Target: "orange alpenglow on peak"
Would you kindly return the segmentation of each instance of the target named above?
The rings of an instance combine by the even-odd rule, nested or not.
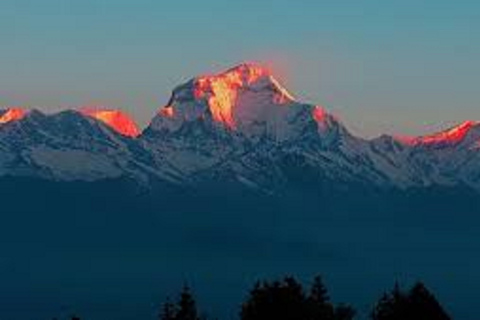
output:
[[[125,136],[130,137],[137,137],[140,133],[140,131],[134,120],[130,118],[127,114],[123,112],[118,110],[88,107],[80,109],[80,112],[85,115],[91,117],[104,123],[119,133]]]
[[[276,87],[280,95],[280,99],[276,99],[275,103],[284,103],[294,100],[293,96],[276,81],[271,75],[270,70],[257,64],[251,63],[246,63],[217,75],[198,77],[195,82],[194,95],[196,99],[207,98],[209,108],[214,120],[223,124],[230,129],[235,129],[236,125],[234,117],[234,108],[237,101],[240,89],[250,86],[262,78],[268,77],[269,81]]]
[[[413,145],[427,145],[447,143],[457,143],[462,141],[467,135],[472,128],[476,125],[480,123],[475,121],[466,121],[457,126],[441,132],[430,135],[419,137],[397,137],[397,139],[406,144]]]
[[[18,107],[13,107],[15,108],[10,108],[6,111],[0,116],[0,124],[3,124],[11,122],[20,120],[26,116],[27,112],[27,111],[23,109]]]
[[[322,123],[326,120],[327,114],[325,110],[322,106],[317,106],[319,105],[315,106],[312,112],[313,116],[313,117],[317,122],[318,123]]]
[[[325,130],[327,127],[327,122],[326,124],[327,117],[327,113],[323,107],[321,106],[315,106],[312,111],[312,115],[317,124],[320,129]]]

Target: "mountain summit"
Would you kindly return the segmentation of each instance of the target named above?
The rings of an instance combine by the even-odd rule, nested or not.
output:
[[[223,124],[227,127],[233,129],[237,127],[241,121],[245,121],[248,116],[255,116],[265,110],[257,110],[273,105],[283,105],[294,102],[293,96],[284,88],[275,79],[266,68],[253,64],[242,64],[221,74],[210,76],[202,76],[194,79],[194,97],[198,100],[206,100],[208,108],[214,120]]]
[[[50,114],[16,108],[0,111],[0,176],[24,176],[65,181],[84,180],[126,179],[142,183],[154,183],[195,186],[217,184],[221,186],[232,185],[269,192],[294,186],[298,188],[311,187],[315,190],[328,186],[347,188],[352,185],[387,189],[436,186],[467,187],[480,191],[480,123],[471,121],[436,134],[411,138],[400,138],[388,136],[368,140],[352,135],[340,121],[321,106],[301,102],[277,81],[268,69],[253,63],[245,63],[221,73],[196,77],[174,89],[170,101],[160,109],[147,128],[141,133],[132,119],[120,111],[101,107],[85,108]]]
[[[245,63],[221,73],[213,75],[199,76],[176,88],[168,104],[160,110],[157,116],[152,122],[150,130],[175,132],[189,123],[207,122],[213,127],[230,131],[234,131],[249,137],[265,135],[277,140],[283,140],[288,139],[295,135],[306,126],[316,123],[325,130],[327,113],[319,107],[298,102],[289,91],[276,80],[269,70],[257,64],[251,63]]]
[[[442,131],[429,135],[418,137],[399,137],[399,141],[400,140],[405,143],[413,146],[424,145],[434,145],[455,144],[459,143],[465,140],[465,139],[474,128],[480,127],[480,122],[476,121],[469,120],[462,123],[458,125]]]
[[[133,119],[131,118],[125,113],[121,111],[102,107],[85,107],[80,109],[80,112],[85,115],[93,118],[102,122],[106,124],[121,134],[128,137],[137,137],[140,133],[140,131]]]
[[[0,113],[0,124],[10,123],[9,122],[21,120],[27,113],[27,111],[22,108],[18,107],[12,107],[14,108],[9,108],[5,110],[1,110]]]

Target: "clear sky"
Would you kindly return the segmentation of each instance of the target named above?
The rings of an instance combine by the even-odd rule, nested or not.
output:
[[[0,5],[0,105],[16,105],[37,106],[49,110],[85,104],[102,104],[128,110],[144,126],[160,106],[166,103],[173,87],[198,74],[219,71],[245,61],[257,61],[273,64],[283,82],[299,99],[323,105],[343,119],[353,132],[369,136],[383,132],[403,134],[418,134],[444,127],[468,119],[480,120],[480,98],[478,92],[480,69],[480,3],[476,1],[416,0],[388,1],[384,0],[240,0],[165,1],[155,0],[1,0]]]

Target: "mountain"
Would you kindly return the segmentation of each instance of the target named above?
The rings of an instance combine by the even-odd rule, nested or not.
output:
[[[243,295],[258,278],[274,278],[286,274],[295,274],[304,279],[322,272],[335,290],[333,298],[353,303],[359,312],[359,319],[367,319],[372,302],[395,280],[404,281],[423,279],[434,286],[455,317],[461,319],[479,319],[473,308],[480,284],[475,272],[480,267],[478,233],[480,205],[480,124],[472,121],[425,137],[401,137],[385,135],[369,140],[353,135],[343,123],[321,106],[301,102],[285,89],[268,70],[255,64],[244,64],[219,74],[197,77],[176,88],[167,104],[159,110],[147,128],[141,132],[131,118],[120,111],[101,107],[90,107],[50,114],[19,108],[0,110],[0,193],[2,200],[0,219],[0,296],[0,319],[66,318],[75,313],[92,320],[153,318],[159,300],[177,290],[179,285],[188,282],[220,318],[234,318]]]
[[[458,144],[466,141],[453,129],[435,135],[437,139],[426,137],[407,139],[385,136],[369,141],[352,135],[345,126],[322,107],[298,102],[273,76],[266,68],[253,64],[243,64],[220,74],[197,77],[175,89],[168,104],[162,108],[141,137],[148,149],[164,162],[169,163],[190,180],[201,181],[234,182],[266,191],[272,191],[297,180],[320,184],[330,181],[345,183],[351,182],[373,186],[406,188],[415,186],[450,185],[468,185],[478,189],[477,181],[470,178],[474,172],[480,172],[479,166],[472,162],[467,173],[455,175],[443,170],[438,174],[428,169],[421,156],[428,157],[435,145],[440,144],[443,136],[451,137],[446,149],[455,150]],[[457,163],[463,170],[467,170],[461,163],[462,158],[471,159],[471,154],[464,154],[458,159],[432,160],[431,165],[436,167],[452,165],[448,161]]]
[[[26,112],[26,111],[21,108],[8,108],[10,109],[1,110],[0,108],[0,124],[6,124],[6,123],[14,121],[19,120],[25,116]]]
[[[0,173],[4,176],[35,177],[64,181],[92,181],[113,178],[128,177],[142,182],[149,177],[157,175],[157,171],[151,167],[152,160],[149,153],[140,146],[138,142],[120,133],[113,127],[101,121],[77,111],[69,110],[54,114],[48,115],[36,110],[22,112],[22,117],[10,116],[11,119],[0,126]],[[10,114],[20,114],[15,108],[5,112],[2,118],[6,118]]]
[[[365,183],[386,184],[390,182],[387,176],[376,168],[372,160],[368,142],[363,139],[355,137],[334,117],[326,112],[322,107],[298,102],[266,69],[254,64],[244,64],[217,75],[198,77],[175,89],[169,102],[157,115],[141,137],[146,147],[195,182],[213,181],[218,182],[227,181],[266,191],[270,191],[289,183],[289,175],[302,170],[302,175],[311,174],[310,180],[323,181],[327,178],[341,182],[355,181]]]
[[[196,77],[175,89],[167,105],[161,108],[146,129],[141,132],[129,116],[117,110],[93,107],[47,115],[35,110],[28,112],[20,108],[9,109],[0,114],[0,174],[6,176],[30,176],[56,180],[74,181],[78,180],[91,181],[113,178],[131,180],[147,186],[158,183],[194,187],[226,185],[269,193],[273,193],[293,187],[301,189],[307,186],[313,189],[321,187],[346,188],[350,185],[381,189],[443,186],[472,188],[480,192],[480,126],[478,122],[469,121],[446,131],[423,137],[401,137],[383,136],[370,140],[354,136],[340,121],[320,106],[300,102],[276,80],[268,69],[253,63],[246,63],[219,74]]]
[[[87,107],[82,109],[79,111],[83,114],[91,117],[105,123],[119,133],[125,136],[135,138],[140,134],[140,130],[134,121],[126,114],[118,110],[107,109],[103,108],[95,107]]]
[[[451,186],[466,185],[479,191],[480,165],[479,159],[480,126],[478,122],[468,121],[438,133],[421,137],[381,137],[373,142],[379,153],[397,166],[404,168],[404,177],[408,177],[418,185],[422,186],[437,185]]]

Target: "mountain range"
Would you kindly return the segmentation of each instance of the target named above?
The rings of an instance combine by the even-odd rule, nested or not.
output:
[[[141,131],[129,116],[120,111],[101,107],[88,107],[47,114],[37,110],[14,107],[0,111],[0,253],[0,318],[12,320],[48,319],[57,316],[62,319],[76,312],[91,320],[117,319],[123,320],[156,318],[158,302],[185,282],[191,283],[214,314],[223,319],[236,319],[238,305],[251,284],[260,279],[295,273],[306,280],[321,272],[335,290],[333,300],[353,303],[359,313],[358,320],[368,319],[372,303],[396,280],[403,282],[421,279],[433,287],[455,318],[470,320],[479,319],[474,307],[480,283],[478,227],[480,207],[480,123],[471,121],[439,133],[421,137],[400,137],[384,135],[374,139],[366,139],[353,135],[343,123],[321,106],[300,102],[280,84],[266,68],[249,62],[219,74],[197,77],[176,88],[167,104],[160,109],[147,127]]]
[[[300,102],[279,83],[268,69],[253,63],[245,63],[219,74],[196,77],[174,89],[170,100],[158,112],[143,132],[129,116],[120,111],[101,107],[92,107],[49,114],[20,108],[6,108],[0,112],[0,176],[37,178],[54,181],[96,181],[108,179],[119,179],[131,181],[146,187],[157,184],[198,188],[203,185],[229,185],[265,193],[275,193],[294,184],[316,184],[355,185],[371,188],[404,190],[409,188],[454,187],[466,188],[480,192],[480,122],[469,121],[442,132],[420,137],[401,137],[385,135],[372,139],[366,139],[353,135],[339,119],[320,106]]]

